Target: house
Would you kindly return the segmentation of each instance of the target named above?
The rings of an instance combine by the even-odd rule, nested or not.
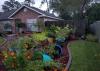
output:
[[[94,22],[94,23],[90,25],[90,29],[93,34],[95,34],[99,41],[100,43],[100,30],[99,32],[100,28],[100,21],[98,21]]]
[[[23,25],[25,26],[22,28],[19,29],[21,30],[20,31],[25,33],[26,32],[38,32],[42,31],[38,28],[40,28],[37,23],[38,21],[38,20],[44,23],[46,21],[54,21],[63,20],[59,18],[54,15],[49,13],[45,11],[43,11],[37,8],[24,5],[22,5],[19,9],[10,11],[8,12],[0,12],[0,24],[3,24],[4,27],[4,31],[12,31],[10,32],[15,33],[19,32],[18,26],[19,24],[19,28],[20,27]]]
[[[100,3],[100,0],[92,0],[96,3]]]

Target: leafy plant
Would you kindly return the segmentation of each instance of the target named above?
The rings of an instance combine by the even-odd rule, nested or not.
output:
[[[46,34],[47,36],[46,32],[41,32],[43,33],[36,33],[32,35],[32,37],[34,40],[35,41],[39,42],[45,40],[47,38]]]
[[[44,63],[42,61],[36,60],[33,62],[29,62],[26,68],[25,67],[25,71],[43,71]]]
[[[4,64],[9,71],[9,69],[12,70],[15,68],[16,62],[16,61],[13,57],[9,56],[4,62]]]
[[[71,31],[72,33],[72,28],[69,27],[69,25],[66,25],[66,26],[62,28],[62,27],[52,25],[51,27],[46,30],[48,30],[48,34],[55,35],[57,39],[58,38],[64,38],[68,36]]]
[[[38,51],[34,51],[33,59],[35,60],[42,59],[42,52]]]
[[[67,26],[63,28],[59,27],[58,26],[56,30],[55,30],[57,38],[63,38],[67,37],[72,30],[73,29],[69,28],[68,24]]]
[[[53,45],[49,45],[49,46],[44,48],[43,51],[43,52],[48,54],[53,58],[54,57],[53,54],[55,54],[56,50],[55,52],[55,44],[51,44]]]
[[[33,62],[29,62],[26,68],[25,67],[25,71],[47,71],[44,69],[47,69],[49,67],[51,71],[54,67],[58,68],[63,66],[57,62],[53,61],[49,62],[44,62],[40,60],[41,61],[36,60]]]

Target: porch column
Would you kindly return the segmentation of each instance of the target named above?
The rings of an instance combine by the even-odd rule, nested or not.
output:
[[[16,19],[12,20],[12,32],[15,33],[16,33],[16,29],[15,20]]]

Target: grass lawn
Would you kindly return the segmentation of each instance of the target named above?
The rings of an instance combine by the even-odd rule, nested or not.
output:
[[[71,66],[70,71],[100,71],[100,43],[91,42],[79,40],[77,41],[71,42],[71,44],[69,45],[72,55],[72,65]]]
[[[0,43],[1,45],[4,41],[4,40],[1,36],[0,38]]]

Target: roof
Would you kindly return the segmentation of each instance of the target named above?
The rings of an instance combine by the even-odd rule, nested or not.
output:
[[[40,9],[33,7],[31,7],[31,8],[36,10],[44,14],[44,15],[53,17],[57,18],[55,15],[46,11],[44,11]]]
[[[42,15],[39,17],[48,17],[56,19],[63,20],[59,18],[55,16],[55,15],[45,11],[39,9],[35,7],[32,7],[24,5],[19,8],[19,9],[6,12],[0,12],[0,20],[4,20],[9,19],[19,11],[24,7],[28,7],[27,8],[32,10],[33,11],[37,12],[38,13]]]
[[[8,16],[15,12],[15,10],[11,10],[13,11],[1,12],[0,13],[0,20],[5,20],[10,18],[7,17],[10,17]]]

